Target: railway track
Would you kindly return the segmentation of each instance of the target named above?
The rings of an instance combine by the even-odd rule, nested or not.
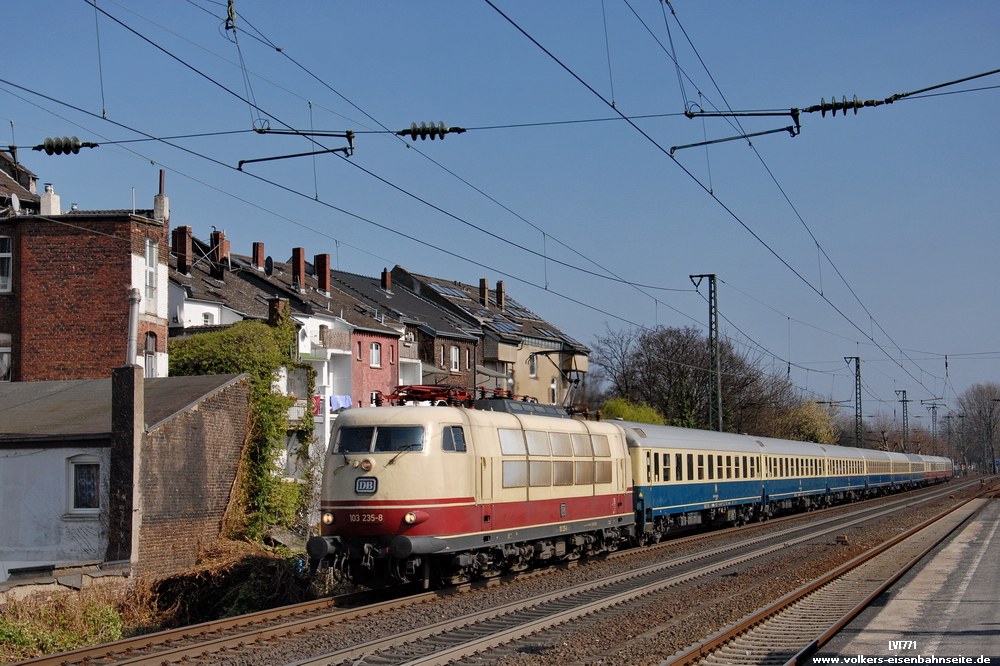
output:
[[[689,664],[708,666],[724,665],[796,664],[823,645],[856,615],[952,533],[986,506],[988,499],[974,499],[913,529],[849,562],[702,642],[664,661],[664,666],[682,666]]]
[[[879,506],[865,507],[851,518],[814,514],[810,526],[789,527],[720,548],[708,549],[686,558],[672,560],[552,594],[533,597],[484,612],[468,614],[380,640],[356,640],[344,649],[298,663],[332,663],[364,657],[366,663],[435,663],[463,657],[568,622],[661,590],[687,583],[737,564],[778,552],[790,543],[803,542],[845,530],[849,525],[878,518],[919,501],[930,501],[955,490],[954,483],[950,488],[933,490],[916,497],[899,497]],[[298,636],[382,614],[399,612],[404,607],[430,604],[461,592],[452,590],[427,593],[349,607],[360,602],[359,597],[327,599],[118,642],[24,662],[32,664],[152,664],[175,663],[193,659],[210,661],[213,655],[253,652]],[[652,548],[676,546],[677,542],[668,542]],[[743,530],[733,532],[737,539]]]

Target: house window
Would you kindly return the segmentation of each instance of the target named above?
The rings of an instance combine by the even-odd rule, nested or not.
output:
[[[155,310],[158,257],[158,244],[153,238],[147,238],[145,244],[145,296],[147,300],[147,311]]]
[[[203,315],[203,325],[208,326],[214,324],[214,317],[213,313],[205,312]]]
[[[100,462],[97,456],[84,454],[68,458],[68,509],[71,514],[97,514],[101,506],[100,497],[101,492],[100,479]]]
[[[446,367],[446,355],[445,346],[441,344],[440,349],[440,365],[442,368]]]
[[[381,367],[381,347],[380,343],[376,342],[372,342],[370,346],[370,363],[371,367]]]
[[[450,347],[450,372],[460,372],[460,351],[459,347],[454,345]]]
[[[537,377],[537,357],[534,353],[528,356],[528,371],[530,377]]]
[[[6,236],[0,236],[0,292],[10,292],[12,288],[13,262],[13,238]]]
[[[466,361],[465,366],[467,371],[472,369],[471,368],[471,350],[468,348],[466,348],[466,355],[465,353]]]
[[[155,333],[147,332],[145,336],[144,361],[145,372],[144,373],[145,378],[154,378],[157,376],[156,367],[156,351],[157,337]]]
[[[12,348],[8,346],[0,346],[0,382],[9,382],[11,378],[12,352]]]
[[[390,364],[394,364],[395,362],[395,349],[394,345],[390,345],[389,348],[389,360]]]
[[[359,340],[359,342],[357,342],[357,360],[360,361],[362,360],[362,344]]]

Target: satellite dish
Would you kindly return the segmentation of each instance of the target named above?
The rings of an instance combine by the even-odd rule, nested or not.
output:
[[[19,199],[16,194],[12,193],[10,198],[11,200],[11,208],[13,209],[14,215],[19,215],[21,209]]]
[[[273,272],[273,261],[271,256],[267,256],[265,260],[264,269],[265,274],[270,277]]]

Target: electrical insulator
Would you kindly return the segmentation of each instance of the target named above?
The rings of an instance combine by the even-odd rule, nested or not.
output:
[[[423,140],[427,139],[428,137],[432,140],[439,138],[443,139],[446,134],[451,133],[462,133],[466,131],[464,128],[454,127],[446,127],[443,122],[439,122],[436,126],[433,122],[429,124],[422,122],[418,126],[414,121],[409,129],[400,130],[397,134],[403,136],[408,135],[415,139],[418,137]]]
[[[837,110],[842,110],[846,117],[848,109],[853,109],[856,116],[858,108],[864,106],[873,104],[867,104],[858,101],[856,94],[852,101],[848,101],[845,95],[839,103],[834,96],[831,98],[831,102],[827,105],[825,98],[821,98],[820,110],[823,117],[825,117],[827,110],[831,111],[833,116],[836,116]]]
[[[46,138],[43,144],[33,147],[33,150],[44,150],[47,155],[58,154],[78,154],[81,147],[87,147],[91,148],[99,146],[98,144],[89,142],[81,142],[76,136],[72,137],[64,137]]]

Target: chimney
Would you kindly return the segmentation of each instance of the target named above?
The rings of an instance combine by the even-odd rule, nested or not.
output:
[[[384,268],[382,272],[381,281],[381,289],[389,293],[393,292],[392,291],[392,277],[391,273],[388,269]]]
[[[304,248],[293,248],[291,265],[292,273],[292,285],[301,292],[306,292],[305,267],[305,261]]]
[[[225,238],[225,231],[213,230],[210,236],[210,258],[213,263],[220,264],[228,258],[229,250],[229,245]]]
[[[277,327],[287,316],[289,308],[289,300],[275,297],[268,299],[268,325],[272,327]]]
[[[47,182],[44,186],[44,192],[40,198],[40,215],[61,215],[60,200],[60,196],[54,193],[53,185]]]
[[[487,307],[489,302],[488,293],[489,292],[488,285],[488,280],[485,278],[481,278],[479,288],[479,301],[482,306]]]
[[[161,169],[159,173],[160,175],[159,193],[154,196],[154,211],[153,216],[155,220],[161,221],[165,224],[169,224],[169,199],[164,195],[165,181],[165,170]]]
[[[496,300],[498,309],[502,312],[505,311],[505,289],[503,281],[497,281],[496,290]]]
[[[177,271],[183,275],[189,275],[192,262],[191,260],[192,252],[192,228],[189,226],[181,226],[173,229],[172,244],[172,250],[177,258]]]
[[[111,416],[112,434],[110,453],[109,490],[106,561],[132,560],[132,571],[138,571],[138,563],[134,557],[138,552],[138,544],[133,542],[133,520],[141,519],[141,512],[133,514],[133,509],[139,511],[137,490],[135,486],[135,464],[139,457],[145,431],[144,389],[143,367],[130,363],[112,370],[112,412]]]
[[[254,242],[252,248],[252,264],[255,270],[263,272],[265,265],[265,258],[264,243],[260,242]]]
[[[324,294],[329,296],[331,287],[330,268],[330,254],[314,255],[314,269],[318,283],[318,290]]]

